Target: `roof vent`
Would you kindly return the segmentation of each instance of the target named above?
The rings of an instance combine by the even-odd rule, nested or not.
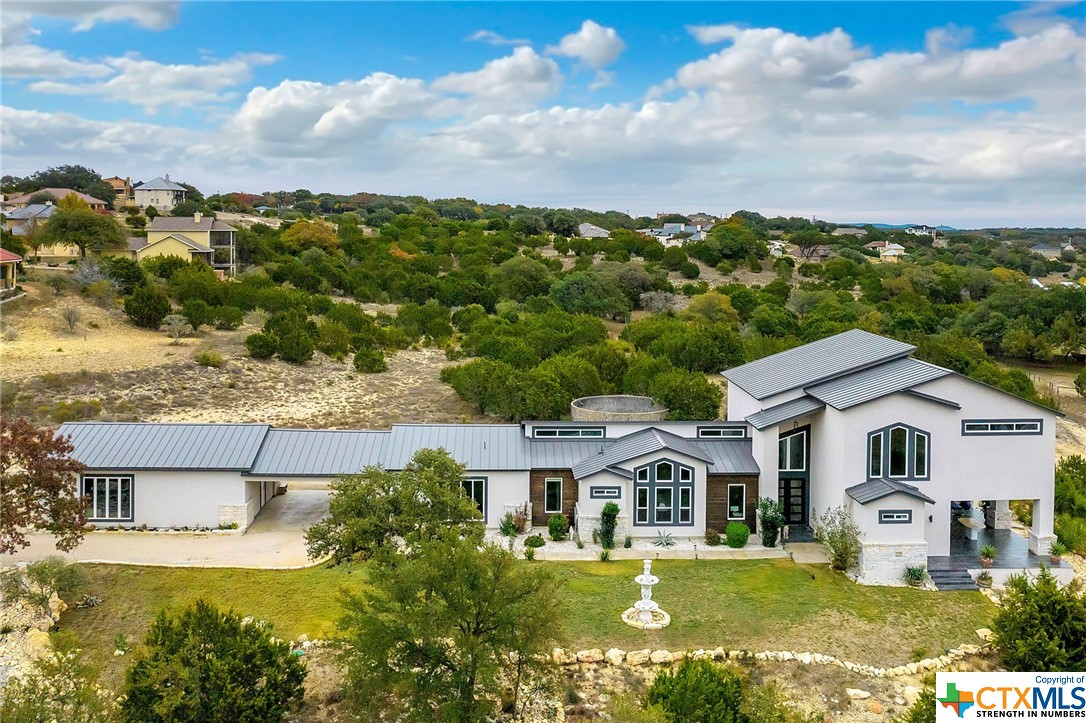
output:
[[[165,180],[168,181],[170,180],[169,174],[167,172],[164,177]]]

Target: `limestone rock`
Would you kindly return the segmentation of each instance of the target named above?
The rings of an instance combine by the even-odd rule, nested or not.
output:
[[[54,621],[59,621],[62,612],[68,609],[68,605],[54,592],[51,595],[48,601],[49,614]]]
[[[918,669],[918,664],[914,662],[909,662],[905,667],[909,674],[913,674],[917,673]]]
[[[807,652],[804,652],[794,657],[800,662],[806,665],[810,665],[814,659],[811,653]]]
[[[867,710],[873,714],[879,715],[885,712],[884,706],[876,700],[871,700],[867,706]]]
[[[650,655],[650,661],[654,664],[661,664],[673,662],[674,658],[673,654],[666,650],[654,650]]]
[[[630,651],[626,654],[626,664],[633,666],[643,665],[649,661],[652,653],[647,648],[642,650]]]
[[[603,655],[609,664],[616,666],[621,665],[624,661],[627,655],[626,651],[616,648],[611,648]]]
[[[903,697],[899,696],[895,696],[893,700],[894,704],[900,706],[905,704],[905,700]]]
[[[721,647],[712,650],[711,655],[714,660],[724,660],[727,656],[727,652]]]
[[[915,686],[905,686],[902,693],[906,703],[910,704],[914,703],[921,693],[921,689]]]
[[[577,652],[576,657],[577,662],[584,663],[600,663],[603,659],[603,652],[599,649],[590,649]]]
[[[569,665],[577,662],[576,656],[562,648],[555,647],[552,652],[552,659],[556,665]]]
[[[871,694],[870,692],[860,689],[846,688],[845,692],[851,700],[862,700],[870,698]]]
[[[24,640],[24,649],[28,658],[35,661],[42,659],[48,655],[51,649],[51,643],[50,638],[47,632],[36,629],[27,630]]]
[[[977,655],[980,651],[980,646],[972,644],[962,644],[960,647],[961,652],[965,655]]]
[[[990,629],[986,628],[976,629],[976,634],[982,641],[987,642],[991,641],[993,638],[993,633]]]

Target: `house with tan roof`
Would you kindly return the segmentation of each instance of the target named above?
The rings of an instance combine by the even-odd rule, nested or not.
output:
[[[54,204],[69,195],[74,194],[89,205],[92,210],[105,210],[108,205],[105,201],[69,188],[43,188],[35,191],[10,197],[3,201],[4,210],[21,208],[31,205],[31,200],[41,194],[48,194],[54,198]]]
[[[197,212],[193,216],[177,217],[158,216],[154,218],[147,230],[146,244],[130,250],[140,259],[151,256],[174,255],[184,258],[204,258],[212,268],[228,277],[236,276],[236,229],[228,224]]]

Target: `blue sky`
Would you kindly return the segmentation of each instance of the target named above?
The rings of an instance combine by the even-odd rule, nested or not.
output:
[[[739,207],[828,218],[982,225],[1084,225],[1086,93],[1082,4],[1036,5],[980,2],[478,3],[48,2],[4,4],[3,149],[5,174],[70,162],[89,163],[103,173],[148,178],[166,172],[211,191],[299,188],[476,197],[481,200],[612,208],[647,213],[668,209],[725,212]]]

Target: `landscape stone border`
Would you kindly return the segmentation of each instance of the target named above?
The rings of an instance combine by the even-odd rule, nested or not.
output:
[[[992,633],[987,627],[977,630],[978,637],[983,641],[981,645],[964,643],[940,656],[893,667],[878,667],[845,661],[833,656],[810,652],[727,650],[721,647],[713,649],[696,649],[689,652],[645,649],[632,651],[612,648],[605,652],[600,649],[589,649],[576,652],[554,647],[550,658],[556,665],[563,666],[606,663],[615,666],[640,666],[648,664],[664,665],[679,662],[685,658],[740,661],[748,660],[786,662],[793,661],[806,665],[833,665],[867,677],[884,678],[898,677],[943,669],[968,657],[987,654],[993,650],[991,643]]]

